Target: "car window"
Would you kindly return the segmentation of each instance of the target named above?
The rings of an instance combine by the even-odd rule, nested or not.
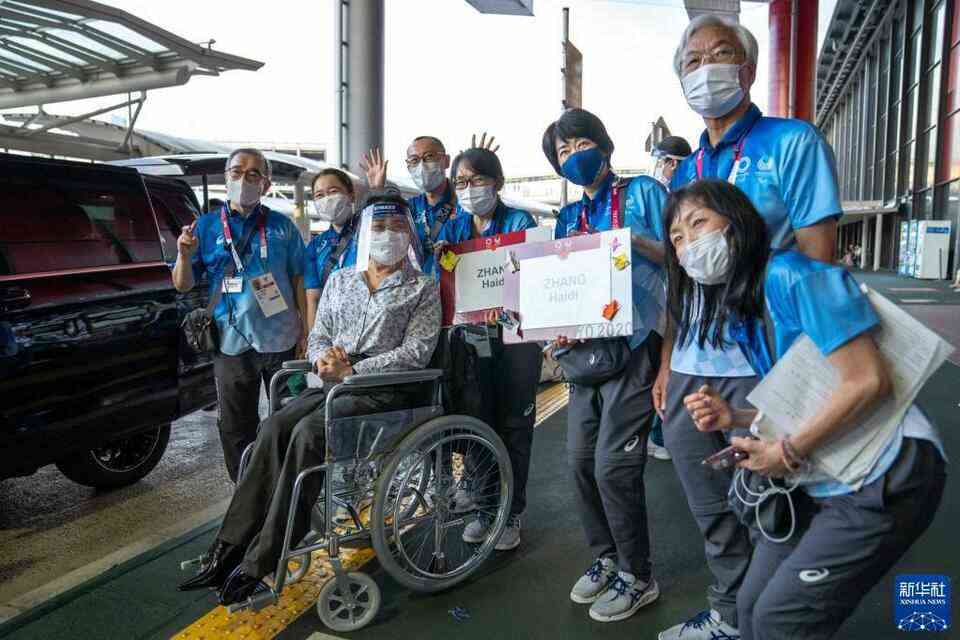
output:
[[[39,171],[37,166],[3,176],[0,200],[0,275],[19,274],[157,261],[162,259],[156,223],[139,179],[105,173],[98,174],[97,170],[52,165]]]
[[[146,184],[156,216],[165,254],[167,260],[176,260],[176,240],[180,233],[182,226],[192,223],[199,214],[196,205],[190,196],[190,192],[177,189],[173,185],[161,184],[155,180],[147,180]]]

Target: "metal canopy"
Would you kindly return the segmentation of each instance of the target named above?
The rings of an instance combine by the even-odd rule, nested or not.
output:
[[[12,108],[111,95],[185,84],[192,75],[215,75],[233,69],[258,70],[264,63],[212,50],[210,45],[195,44],[128,13],[90,0],[0,0],[0,109]]]

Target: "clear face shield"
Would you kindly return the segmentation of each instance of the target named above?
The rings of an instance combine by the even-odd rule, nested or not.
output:
[[[356,270],[360,272],[367,271],[371,260],[379,265],[390,267],[398,265],[406,258],[415,269],[420,270],[423,260],[415,231],[415,226],[407,206],[394,201],[380,201],[368,204],[360,213],[360,221],[357,239],[357,255]]]
[[[649,175],[660,182],[665,186],[668,186],[673,173],[682,158],[667,153],[658,149],[654,149],[651,154],[652,158],[649,170]]]

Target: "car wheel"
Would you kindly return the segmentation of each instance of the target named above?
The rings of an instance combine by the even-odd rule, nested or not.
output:
[[[103,489],[119,488],[135,483],[148,474],[157,465],[164,453],[169,441],[171,426],[166,424],[70,456],[57,462],[56,466],[68,479],[83,485]]]

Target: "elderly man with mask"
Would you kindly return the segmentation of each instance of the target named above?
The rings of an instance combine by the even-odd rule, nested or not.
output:
[[[254,149],[237,149],[230,154],[226,164],[227,204],[211,210],[183,229],[178,240],[178,255],[172,276],[175,289],[188,292],[205,273],[208,278],[211,298],[219,297],[213,311],[219,333],[219,348],[214,357],[214,371],[218,396],[218,425],[228,474],[235,481],[242,450],[256,438],[261,380],[267,384],[282,362],[295,356],[294,350],[303,333],[299,309],[304,259],[304,246],[298,229],[289,218],[264,206],[259,199],[270,189],[271,167],[261,151]]]
[[[674,57],[674,66],[689,106],[703,117],[706,128],[701,137],[699,150],[681,162],[670,183],[674,189],[701,178],[721,178],[742,189],[766,222],[774,249],[795,249],[827,264],[833,261],[837,223],[841,210],[834,157],[831,149],[814,126],[802,120],[764,117],[750,99],[750,89],[755,79],[758,52],[757,41],[747,29],[709,14],[695,18],[686,28]],[[683,405],[683,399],[708,384],[732,404],[744,405],[746,396],[757,382],[756,373],[728,334],[715,344],[708,331],[693,330],[683,344],[674,344],[672,328],[668,325],[661,360],[661,366],[653,392],[655,405],[664,418],[664,438],[693,513],[705,541],[706,560],[715,580],[708,590],[709,608],[659,635],[659,640],[733,640],[740,637],[737,628],[736,597],[749,565],[752,550],[748,532],[728,506],[727,497],[732,475],[701,464],[702,460],[728,446],[726,436],[698,431]],[[708,235],[685,250],[680,261],[700,287],[722,287],[725,281],[727,235],[722,232]]]
[[[244,600],[261,587],[261,579],[275,570],[281,551],[285,526],[295,479],[301,470],[324,463],[325,427],[324,407],[327,387],[353,374],[370,374],[421,369],[427,365],[436,345],[440,327],[440,303],[435,279],[420,272],[410,259],[408,250],[414,233],[406,203],[399,195],[377,194],[368,199],[362,213],[358,267],[342,269],[332,274],[324,288],[315,323],[309,335],[307,356],[326,385],[324,389],[310,389],[263,422],[251,456],[200,574],[180,586],[182,590],[220,586],[220,602],[225,605]],[[384,388],[343,395],[335,399],[333,413],[339,416],[377,413],[409,406],[411,399],[406,391]],[[291,540],[300,541],[308,531],[309,513],[322,490],[323,474],[315,474],[305,479]]]

